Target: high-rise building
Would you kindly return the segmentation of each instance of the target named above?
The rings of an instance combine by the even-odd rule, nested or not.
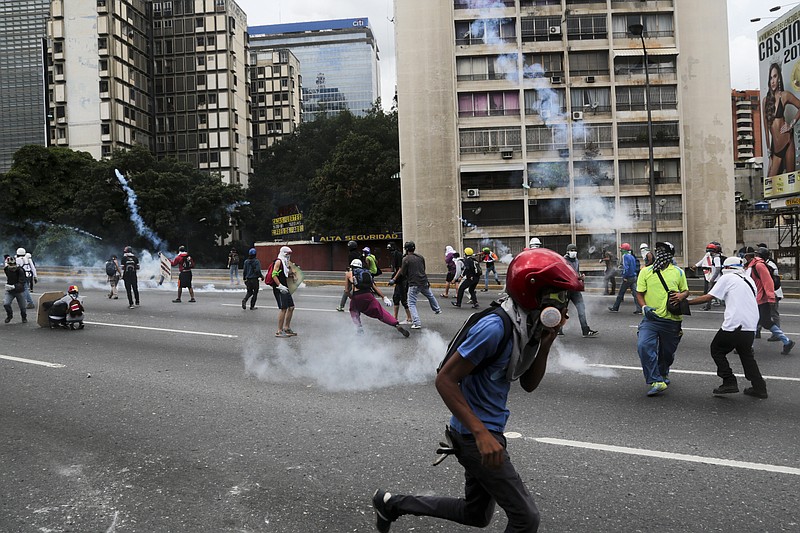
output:
[[[52,143],[91,153],[96,158],[108,156],[115,149],[127,149],[137,144],[145,146],[160,158],[169,157],[188,162],[203,170],[218,173],[224,182],[247,184],[250,171],[250,119],[248,100],[246,15],[233,0],[182,0],[155,2],[148,0],[102,0],[78,2],[52,0],[48,33],[50,38],[52,111],[50,134]]]
[[[731,92],[731,100],[733,123],[734,155],[737,161],[746,161],[754,157],[758,159],[762,159],[762,120],[759,90],[733,90]]]
[[[423,254],[438,255],[447,244],[489,244],[516,254],[534,236],[562,254],[569,242],[577,243],[584,268],[598,268],[602,247],[649,242],[652,216],[656,219],[658,239],[674,243],[679,263],[701,255],[708,241],[721,241],[727,251],[735,247],[732,124],[727,100],[729,73],[725,3],[688,0],[458,0],[445,2],[407,0],[395,3],[401,170],[404,236],[415,240]],[[651,211],[648,120],[645,94],[646,70],[649,75],[654,157],[655,212]],[[629,30],[632,25],[642,25],[643,39]],[[642,39],[649,55],[645,65]]]
[[[302,79],[303,111],[303,121],[310,121],[320,114],[335,113],[347,109],[356,116],[364,116],[380,96],[379,61],[379,50],[367,18],[360,18],[274,25],[254,26],[249,28],[251,50],[258,52],[264,50],[289,49],[299,60]]]
[[[16,0],[0,2],[0,115],[2,122],[0,129],[0,172],[8,171],[12,163],[14,153],[21,147],[28,144],[46,145],[47,139],[46,116],[47,112],[45,71],[46,27],[49,11],[49,0]]]
[[[302,78],[300,74],[299,60],[289,49],[267,50],[252,53],[250,64],[250,83],[253,135],[253,145],[254,159],[260,159],[264,151],[285,136],[294,132],[300,123],[302,110],[301,93]]]

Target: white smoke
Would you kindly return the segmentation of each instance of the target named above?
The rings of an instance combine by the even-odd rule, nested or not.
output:
[[[313,334],[304,335],[303,331],[299,331],[299,336],[267,343],[260,339],[252,339],[246,345],[242,355],[246,372],[268,383],[303,383],[331,391],[352,391],[371,390],[399,385],[424,383],[434,378],[436,368],[446,352],[447,342],[440,334],[430,330],[424,330],[406,339],[391,327],[362,315],[366,333],[357,336],[348,317],[326,327],[316,327]]]
[[[163,250],[167,248],[167,243],[155,234],[156,233],[146,225],[139,213],[138,204],[138,199],[134,191],[129,185],[127,180],[119,170],[115,169],[115,173],[118,180],[126,193],[126,200],[130,213],[130,218],[134,225],[138,234],[146,238],[158,250]]]
[[[567,348],[562,343],[556,342],[552,347],[548,362],[548,372],[559,374],[571,372],[595,377],[608,378],[616,377],[616,373],[613,369],[591,366],[586,358]]]

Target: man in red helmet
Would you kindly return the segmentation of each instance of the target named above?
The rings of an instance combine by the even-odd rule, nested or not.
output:
[[[629,243],[625,242],[620,245],[620,251],[622,255],[622,278],[623,280],[616,298],[614,304],[608,307],[609,311],[614,312],[618,312],[626,292],[630,290],[635,306],[634,314],[641,314],[641,309],[636,296],[636,281],[638,274],[638,270],[635,257],[632,253],[631,247]]]
[[[448,440],[452,443],[452,451],[465,470],[465,493],[463,498],[431,496],[393,495],[380,489],[373,494],[377,531],[388,532],[393,522],[403,515],[431,516],[474,527],[486,527],[492,519],[496,502],[504,509],[508,517],[507,531],[534,532],[538,530],[540,512],[510,460],[503,434],[509,414],[507,400],[512,380],[519,379],[521,385],[528,393],[537,388],[546,370],[547,358],[558,329],[565,323],[569,291],[583,291],[583,284],[564,258],[552,250],[542,248],[524,250],[512,260],[507,270],[506,291],[509,296],[500,301],[501,309],[488,313],[472,325],[451,357],[445,360],[436,378],[436,388],[452,415],[447,431]],[[545,318],[554,314],[555,320],[550,322]]]

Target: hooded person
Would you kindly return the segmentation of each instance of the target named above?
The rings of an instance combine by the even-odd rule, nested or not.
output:
[[[759,321],[759,312],[756,296],[756,287],[753,281],[744,271],[742,258],[730,257],[723,262],[721,275],[709,292],[697,298],[687,300],[690,305],[702,305],[716,298],[726,302],[723,323],[710,344],[710,351],[717,368],[717,374],[722,380],[722,384],[713,390],[714,395],[739,393],[738,383],[727,359],[727,355],[734,350],[739,354],[745,377],[753,385],[744,390],[744,394],[764,399],[768,398],[766,385],[754,356],[753,344],[757,325]]]
[[[291,248],[287,246],[282,246],[274,263],[272,275],[276,282],[273,288],[273,293],[279,309],[278,320],[278,329],[274,336],[279,337],[292,337],[298,334],[291,329],[291,322],[295,305],[288,284],[288,280],[295,277],[295,274],[291,267]]]
[[[451,245],[446,245],[444,257],[447,272],[446,277],[446,286],[444,292],[439,295],[444,298],[449,298],[449,291],[452,285],[455,291],[457,286],[456,275],[455,277],[456,269],[455,261],[454,259],[457,254],[455,250]]]
[[[19,267],[15,258],[9,256],[6,260],[4,268],[4,272],[6,276],[6,282],[3,299],[3,306],[6,312],[5,324],[8,324],[13,318],[13,313],[12,302],[16,300],[20,313],[22,323],[27,322],[27,307],[25,301],[24,294],[26,281],[24,271]]]
[[[260,262],[257,257],[257,249],[251,248],[248,253],[248,257],[244,262],[243,272],[242,275],[247,291],[245,298],[242,301],[242,309],[246,309],[248,300],[251,298],[250,303],[250,310],[255,310],[259,289],[259,281],[264,279]]]
[[[377,489],[372,498],[378,532],[388,532],[394,521],[405,515],[429,516],[472,527],[486,527],[494,515],[495,502],[501,501],[508,518],[507,531],[536,532],[539,526],[540,515],[533,497],[512,463],[503,434],[510,414],[507,404],[512,382],[517,379],[524,390],[530,393],[538,387],[545,374],[548,356],[558,328],[566,322],[567,291],[583,291],[583,285],[574,271],[559,254],[547,249],[528,249],[521,252],[509,264],[506,279],[506,296],[498,305],[483,312],[471,324],[467,322],[451,344],[435,379],[435,388],[452,414],[446,432],[450,453],[454,454],[465,470],[464,494],[461,498],[396,494]]]
[[[192,270],[195,265],[194,261],[184,246],[179,246],[179,252],[171,262],[171,266],[179,266],[179,277],[177,297],[172,303],[180,303],[183,288],[187,288],[190,295],[190,303],[196,303],[192,285]]]
[[[140,301],[138,287],[138,278],[139,262],[137,257],[130,246],[125,246],[123,256],[121,261],[122,277],[126,291],[130,310],[140,305]]]

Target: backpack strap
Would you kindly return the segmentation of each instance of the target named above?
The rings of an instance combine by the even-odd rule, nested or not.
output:
[[[660,281],[664,288],[667,293],[671,292],[662,276],[660,271],[655,271]]]
[[[503,337],[498,345],[496,352],[490,356],[483,359],[470,374],[477,374],[493,364],[500,358],[504,351],[513,334],[513,327],[511,319],[508,315],[497,302],[492,302],[493,310],[482,318],[494,314],[501,318],[503,325]]]

